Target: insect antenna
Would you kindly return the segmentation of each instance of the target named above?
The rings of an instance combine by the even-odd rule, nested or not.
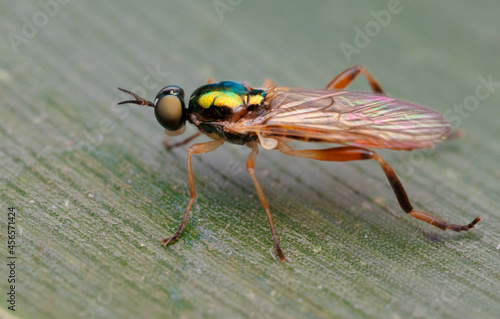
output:
[[[119,90],[128,94],[134,97],[137,100],[128,100],[120,102],[117,104],[120,105],[129,103],[136,104],[146,106],[154,107],[155,106],[154,103],[147,100],[130,91],[118,87]]]

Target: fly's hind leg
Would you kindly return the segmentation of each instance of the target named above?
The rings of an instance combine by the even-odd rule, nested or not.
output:
[[[258,147],[256,143],[249,143],[248,146],[252,148],[252,150],[247,160],[246,164],[246,168],[253,181],[260,201],[262,205],[266,212],[270,226],[274,243],[278,257],[279,257],[280,261],[285,261],[286,258],[280,246],[277,234],[275,230],[270,211],[268,202],[260,185],[255,175],[255,163],[256,157],[258,153]]]
[[[366,78],[373,91],[376,93],[385,94],[381,86],[365,68],[359,65],[355,65],[343,71],[332,80],[326,87],[326,89],[343,89],[349,85],[361,72]]]
[[[206,143],[195,144],[189,147],[187,153],[188,182],[190,194],[190,199],[185,211],[181,222],[175,234],[171,237],[165,238],[162,240],[162,244],[165,245],[175,242],[180,236],[184,229],[186,225],[188,216],[192,205],[196,197],[196,190],[193,172],[191,162],[191,156],[194,154],[206,153],[214,151],[225,142],[222,140],[214,140]]]
[[[214,77],[209,77],[207,80],[207,84],[211,84],[216,83],[216,81]]]
[[[366,78],[374,93],[385,94],[381,86],[377,80],[363,67],[359,65],[355,65],[343,71],[332,80],[326,87],[326,89],[343,89],[349,85],[359,74],[363,74]],[[446,140],[462,139],[465,135],[465,130],[459,129],[449,134]]]
[[[283,153],[287,155],[325,161],[338,161],[371,160],[377,161],[380,165],[386,176],[403,211],[418,219],[444,230],[449,229],[457,232],[470,230],[479,222],[481,221],[481,217],[477,217],[470,223],[466,225],[462,225],[450,224],[426,212],[420,211],[413,208],[402,184],[391,167],[376,153],[370,150],[351,146],[325,149],[315,150],[294,150],[286,144],[281,141],[278,144],[278,149]]]

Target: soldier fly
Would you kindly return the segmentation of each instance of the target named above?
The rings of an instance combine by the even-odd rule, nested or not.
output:
[[[125,89],[119,89],[135,98],[117,104],[129,103],[153,107],[156,118],[170,136],[184,133],[186,121],[196,126],[199,132],[181,142],[170,146],[182,145],[205,133],[212,141],[191,145],[187,151],[188,180],[190,199],[180,224],[174,235],[162,240],[163,245],[175,242],[185,228],[190,210],[196,197],[195,182],[191,162],[191,155],[212,152],[226,142],[248,146],[252,150],[246,162],[246,168],[253,181],[259,199],[267,215],[278,257],[282,262],[286,259],[281,247],[273,224],[268,202],[255,174],[255,161],[260,145],[265,149],[276,149],[286,155],[325,161],[337,161],[374,160],[379,163],[403,211],[414,217],[444,230],[449,229],[457,232],[470,230],[482,219],[478,217],[466,225],[450,224],[426,212],[414,209],[402,184],[389,164],[370,148],[377,148],[408,151],[432,146],[446,139],[452,127],[439,113],[418,105],[387,96],[380,85],[364,67],[357,65],[343,71],[328,84],[325,89],[307,89],[276,86],[272,80],[265,80],[262,88],[254,88],[242,83],[230,81],[215,82],[211,77],[207,84],[196,89],[185,106],[183,89],[175,85],[169,85],[159,91],[153,103]],[[342,146],[324,149],[296,150],[287,144],[292,140],[338,144]],[[365,76],[374,93],[355,92],[342,90],[360,74]]]

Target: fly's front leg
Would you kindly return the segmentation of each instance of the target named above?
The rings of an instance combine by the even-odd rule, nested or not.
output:
[[[384,92],[381,86],[372,76],[365,68],[359,65],[354,66],[349,68],[343,71],[332,80],[326,87],[326,89],[343,89],[349,85],[360,73],[366,77],[369,84],[374,92],[384,94]]]
[[[164,139],[163,142],[165,149],[169,150],[176,147],[182,146],[190,142],[201,135],[201,134],[202,133],[198,132],[179,142],[174,143],[170,143],[169,140],[170,139]],[[207,84],[212,84],[216,82],[215,79],[216,78],[210,77],[207,80]],[[165,131],[168,133],[171,133],[169,132]]]
[[[411,204],[404,188],[402,184],[391,167],[376,153],[370,150],[351,146],[316,150],[294,150],[286,144],[280,141],[277,148],[283,153],[287,155],[325,161],[343,161],[366,160],[371,159],[377,161],[380,165],[386,176],[390,184],[403,211],[418,219],[422,220],[443,230],[449,229],[457,232],[470,230],[479,222],[481,221],[481,217],[476,217],[471,223],[464,225],[449,224],[438,218],[426,212],[415,210]]]
[[[255,175],[255,163],[256,157],[258,153],[258,147],[256,143],[253,143],[249,145],[252,149],[252,150],[247,160],[246,164],[246,168],[254,183],[255,189],[256,187],[257,194],[262,205],[266,212],[270,226],[277,254],[280,260],[285,262],[286,258],[280,246],[277,234],[274,227],[270,211],[268,202],[260,185]]]
[[[162,239],[162,244],[165,245],[175,242],[181,234],[187,222],[187,219],[192,205],[196,197],[196,190],[193,172],[192,170],[191,157],[194,154],[206,153],[214,151],[225,142],[222,140],[214,140],[212,141],[193,145],[188,148],[187,155],[188,181],[189,188],[190,194],[190,199],[183,216],[181,223],[178,228],[177,232],[171,237]]]
[[[184,145],[188,143],[198,137],[202,135],[200,134],[202,133],[198,132],[194,134],[182,141],[170,144],[167,138],[163,142],[164,147],[168,150],[169,150],[176,147]]]

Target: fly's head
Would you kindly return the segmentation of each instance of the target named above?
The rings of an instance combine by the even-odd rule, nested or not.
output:
[[[119,105],[129,103],[153,107],[154,109],[155,116],[158,121],[167,131],[168,135],[179,135],[183,133],[185,129],[185,123],[187,119],[187,110],[184,101],[184,93],[183,89],[175,85],[169,85],[160,90],[157,94],[153,103],[129,91],[120,88],[118,89],[134,97],[136,100],[129,100],[118,103]]]

